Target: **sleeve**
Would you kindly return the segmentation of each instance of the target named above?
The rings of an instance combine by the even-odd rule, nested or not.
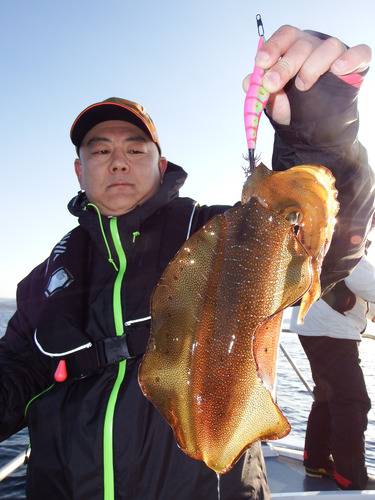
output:
[[[375,322],[375,303],[370,302],[368,303],[368,307],[367,316],[366,314],[367,319],[373,322]]]
[[[375,268],[367,258],[363,257],[358,264],[354,269],[350,275],[345,279],[345,282],[348,287],[353,293],[361,298],[365,301],[375,303]]]
[[[291,105],[291,124],[287,126],[280,125],[270,119],[275,131],[273,162],[273,170],[284,170],[295,165],[308,164],[321,164],[330,169],[335,177],[340,207],[331,246],[324,260],[321,275],[322,294],[335,283],[345,278],[359,261],[364,252],[366,236],[369,230],[374,207],[374,173],[368,163],[366,151],[358,140],[358,121],[357,102],[358,88],[345,82],[331,73],[325,73],[308,92],[299,91],[292,80],[285,89]]]
[[[34,346],[33,337],[34,329],[28,305],[34,302],[27,297],[30,279],[26,278],[19,286],[17,292],[17,310],[9,322],[4,336],[0,340],[0,442],[18,431],[26,425],[24,415],[26,406],[31,398],[42,391],[52,383],[51,370],[49,360],[45,360]]]

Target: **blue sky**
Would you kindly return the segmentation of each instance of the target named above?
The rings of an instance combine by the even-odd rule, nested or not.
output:
[[[76,115],[87,105],[111,96],[120,96],[143,103],[156,123],[165,155],[188,170],[189,178],[182,194],[191,196],[203,203],[233,203],[240,195],[246,146],[242,117],[244,96],[241,86],[242,79],[252,68],[257,41],[255,17],[258,12],[262,15],[267,36],[281,25],[287,23],[305,29],[314,29],[337,36],[349,45],[367,43],[375,50],[375,3],[369,0],[351,2],[318,0],[314,2],[222,0],[159,1],[95,0],[1,0],[0,8],[1,77],[0,81],[1,111],[0,131],[3,145],[0,184],[2,223],[0,251],[0,297],[14,297],[17,282],[48,255],[52,247],[77,222],[66,210],[67,203],[79,188],[73,173],[74,149],[69,140],[69,129]],[[360,135],[369,152],[370,159],[375,165],[375,145],[370,120],[375,110],[375,101],[371,89],[375,89],[375,78],[373,69],[367,77],[360,96],[361,125]],[[269,164],[272,148],[272,130],[264,117],[257,146],[264,162]]]

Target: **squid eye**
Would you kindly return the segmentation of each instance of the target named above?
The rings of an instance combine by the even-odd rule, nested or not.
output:
[[[290,213],[286,215],[286,220],[288,220],[291,225],[295,225],[300,223],[301,217],[301,213],[299,212],[290,212]]]

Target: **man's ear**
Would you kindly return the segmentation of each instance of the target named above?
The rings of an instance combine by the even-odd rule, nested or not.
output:
[[[161,156],[159,160],[159,170],[161,177],[162,179],[166,170],[168,162],[166,158],[162,156]]]
[[[77,178],[81,188],[82,188],[82,167],[80,159],[77,158],[74,162],[74,167]]]

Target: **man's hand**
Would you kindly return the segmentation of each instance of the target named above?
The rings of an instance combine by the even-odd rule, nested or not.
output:
[[[284,25],[277,30],[267,41],[256,55],[256,65],[266,70],[263,80],[263,85],[271,94],[267,110],[271,117],[277,122],[284,125],[290,125],[291,114],[289,102],[283,88],[295,76],[295,85],[301,92],[310,89],[320,76],[328,71],[340,77],[354,73],[362,72],[369,66],[371,59],[371,50],[369,46],[363,44],[355,46],[349,49],[337,38],[331,37],[323,40],[309,32],[302,31],[292,26]],[[247,89],[249,81],[248,75],[243,82],[243,88]]]

